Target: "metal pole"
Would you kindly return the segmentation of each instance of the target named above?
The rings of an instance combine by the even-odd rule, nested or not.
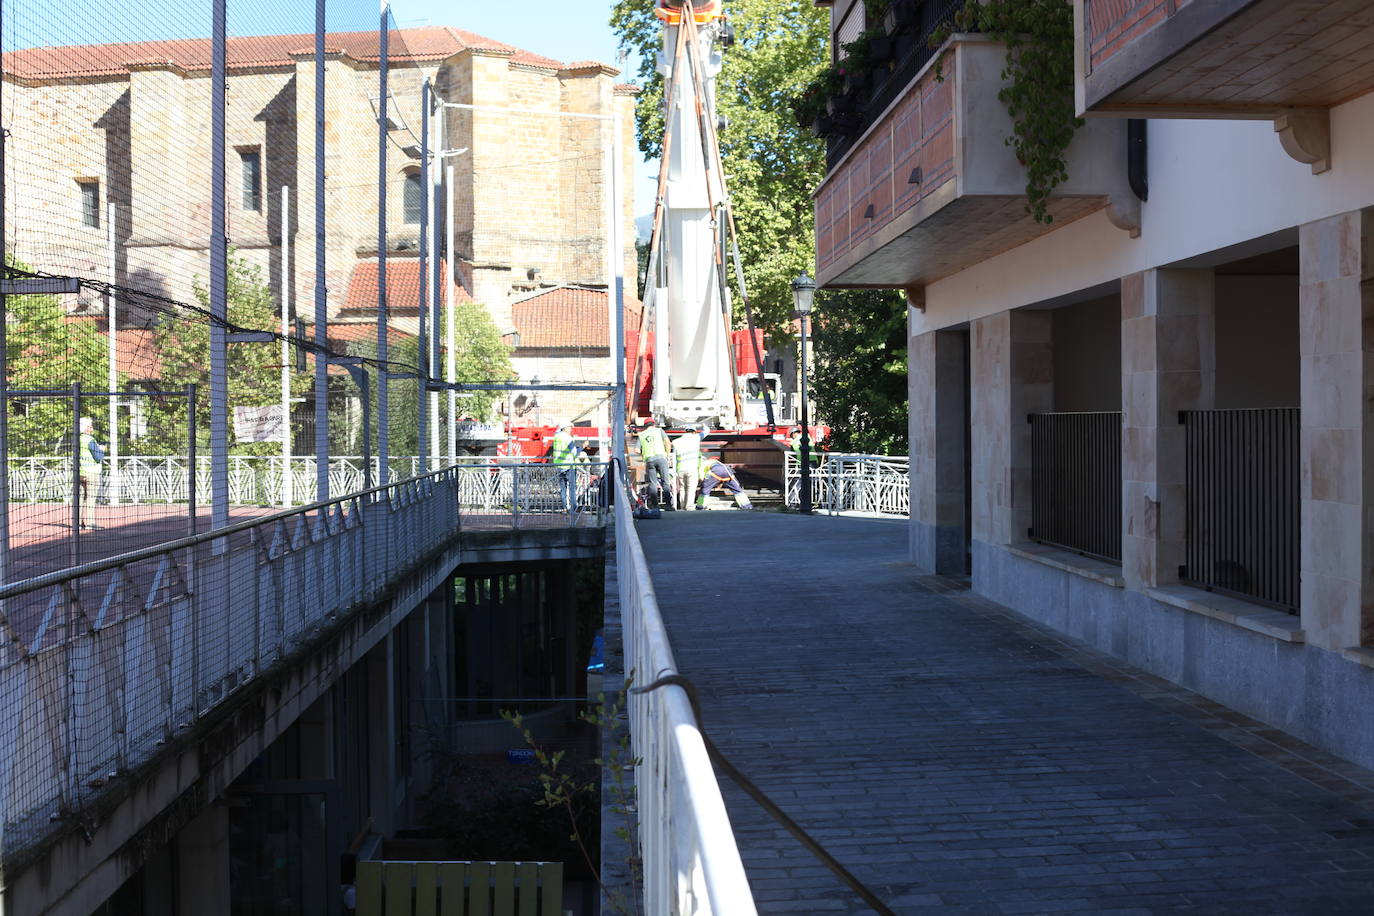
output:
[[[802,401],[801,406],[802,435],[800,455],[801,461],[801,478],[800,513],[805,514],[812,514],[812,499],[810,453],[810,436],[808,402],[809,398],[807,372],[807,352],[808,318],[806,314],[801,314],[801,338],[800,361]]]
[[[614,361],[616,389],[613,397],[611,457],[625,461],[626,392],[624,326],[624,280],[619,237],[620,199],[619,174],[616,155],[617,139],[621,130],[619,117],[607,123],[604,157],[604,180],[607,216],[606,241],[611,338],[609,351]]]
[[[110,292],[107,296],[107,332],[108,354],[107,383],[110,396],[108,400],[109,450],[109,467],[107,491],[109,504],[115,504],[120,493],[118,412],[117,343],[117,296],[114,290],[117,281],[115,223],[116,209],[113,200],[107,203],[107,269]]]
[[[0,412],[0,583],[9,583],[10,577],[9,474],[8,395],[8,369],[7,354],[8,308],[6,296],[0,292],[0,405],[6,405]],[[6,132],[3,128],[3,92],[0,92],[0,280],[8,279],[8,254],[5,216]],[[0,40],[4,36],[3,0],[0,0]],[[0,54],[0,88],[4,85],[3,54]],[[0,52],[4,41],[0,41]]]
[[[446,204],[445,213],[447,265],[445,279],[445,301],[447,309],[447,346],[445,379],[451,385],[456,382],[456,304],[453,293],[454,279],[457,274],[455,257],[454,222],[454,204],[455,170],[453,165],[448,165],[446,171]],[[447,390],[448,414],[447,439],[447,452],[450,463],[456,461],[456,419],[457,391],[451,387]],[[441,116],[446,124],[446,115],[441,110]]]
[[[290,335],[290,304],[292,289],[290,273],[289,216],[289,188],[284,185],[281,189],[281,335],[281,402],[283,435],[281,447],[282,471],[282,505],[288,507],[293,504],[293,485],[291,467],[292,446],[291,405],[291,371],[292,345],[288,339]]]
[[[188,422],[188,534],[193,537],[198,531],[197,506],[197,434],[196,407],[197,385],[187,385]]]
[[[327,312],[325,206],[324,186],[325,180],[325,0],[316,0],[315,47],[315,142],[314,211],[315,227],[314,339],[316,344],[314,398],[317,501],[329,500],[328,389],[327,362],[323,354],[327,344]],[[382,57],[384,68],[386,56],[384,51]]]
[[[418,359],[417,398],[418,422],[417,449],[421,474],[428,472],[428,409],[426,385],[429,375],[429,354],[428,301],[430,277],[427,271],[430,241],[428,235],[432,217],[433,198],[430,175],[430,159],[432,152],[430,141],[430,100],[432,91],[430,82],[427,78],[422,85],[421,101],[420,158],[420,185],[422,192],[419,232],[419,248]]]
[[[72,406],[72,446],[70,455],[72,474],[72,510],[70,514],[71,532],[69,557],[71,567],[80,566],[79,533],[83,522],[81,512],[80,446],[81,388],[80,383],[74,383],[71,390]]]
[[[388,355],[388,306],[386,288],[387,247],[386,232],[386,179],[387,111],[389,87],[389,0],[382,0],[380,16],[379,106],[378,147],[378,244],[379,248],[377,337],[376,350],[378,360],[377,383],[379,479],[383,485],[389,482],[388,416],[388,384],[386,362]],[[368,423],[364,423],[366,437]]]
[[[421,384],[419,395],[428,401],[430,441],[428,445],[434,468],[441,466],[439,461],[441,437],[439,410],[439,391],[429,387],[428,382],[440,374],[441,343],[442,339],[440,326],[441,306],[440,284],[443,278],[443,263],[440,257],[439,211],[441,200],[439,158],[436,153],[434,165],[431,175],[435,183],[426,187],[431,209],[431,239],[430,243],[431,279],[430,318],[429,322],[430,350],[427,360],[428,369]],[[442,148],[442,142],[432,147],[437,150]]]
[[[225,189],[225,109],[227,92],[226,73],[226,0],[213,0],[212,121],[210,277],[209,286],[212,321],[210,329],[210,430],[212,529],[228,526],[227,381],[226,323],[227,319],[227,251]]]

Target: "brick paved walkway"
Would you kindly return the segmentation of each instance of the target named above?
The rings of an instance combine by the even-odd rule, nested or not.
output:
[[[678,513],[638,525],[680,668],[701,690],[707,728],[726,754],[898,912],[989,913],[1086,912],[1374,913],[1374,775],[1045,630],[942,579],[921,576],[905,563],[904,523],[755,513]],[[725,784],[726,799],[761,913],[869,912],[845,887],[733,786]]]

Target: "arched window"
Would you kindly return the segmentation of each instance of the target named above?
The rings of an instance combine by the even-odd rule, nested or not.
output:
[[[419,224],[421,220],[423,201],[421,178],[418,170],[406,173],[403,194],[404,220],[406,224]]]

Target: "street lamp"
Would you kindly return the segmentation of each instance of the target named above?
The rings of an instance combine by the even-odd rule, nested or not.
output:
[[[808,317],[812,307],[816,287],[814,281],[804,273],[792,281],[791,286],[794,300],[795,312],[801,323],[800,365],[801,387],[801,416],[802,434],[800,455],[801,465],[801,487],[799,512],[809,515],[812,511],[812,497],[810,463],[808,400],[807,357]]]

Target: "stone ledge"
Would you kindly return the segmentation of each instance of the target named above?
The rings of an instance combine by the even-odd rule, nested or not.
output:
[[[1305,632],[1298,617],[1275,609],[1183,585],[1172,585],[1158,588],[1148,588],[1143,591],[1147,596],[1166,604],[1246,629],[1282,641],[1292,643],[1305,643]]]
[[[1120,566],[1060,549],[1033,543],[1023,543],[1004,547],[1012,555],[1089,579],[1114,588],[1125,588],[1125,583]]]
[[[1374,668],[1374,648],[1362,647],[1350,647],[1342,650],[1343,657],[1365,667]]]

